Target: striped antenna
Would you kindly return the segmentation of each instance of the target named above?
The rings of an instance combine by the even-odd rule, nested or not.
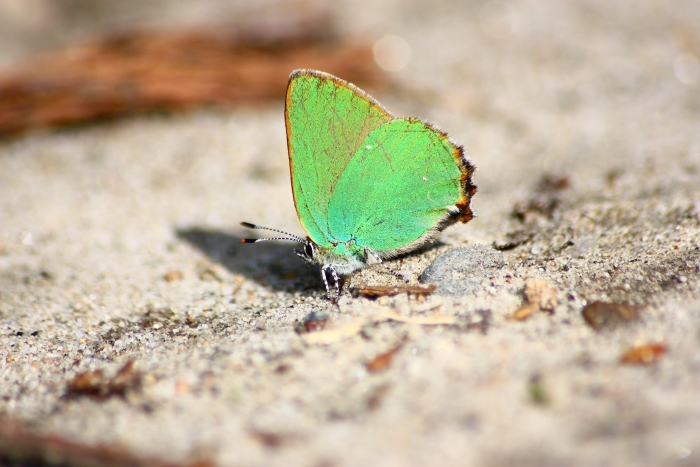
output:
[[[242,243],[255,243],[265,241],[274,241],[281,240],[292,241],[300,243],[305,243],[305,240],[295,235],[276,229],[261,226],[253,224],[246,222],[241,222],[242,226],[252,229],[273,231],[289,236],[287,237],[263,238],[251,239],[253,238],[247,238],[241,239]]]

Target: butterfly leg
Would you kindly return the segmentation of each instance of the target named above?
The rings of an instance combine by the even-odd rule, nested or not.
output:
[[[325,287],[327,293],[327,297],[330,298],[330,290],[327,277],[327,267],[325,266],[321,268],[321,274]]]
[[[327,293],[327,298],[333,300],[331,301],[337,302],[340,296],[340,276],[336,270],[332,265],[326,265],[321,268],[321,273]],[[335,291],[335,297],[331,296],[331,291],[329,285],[327,275],[330,274],[333,279]]]
[[[340,295],[340,280],[341,282],[340,276],[334,267],[331,266],[330,268],[333,278],[336,291],[335,298],[335,302],[339,301]]]

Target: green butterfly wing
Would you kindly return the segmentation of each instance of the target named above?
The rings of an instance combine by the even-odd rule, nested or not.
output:
[[[476,188],[470,183],[474,167],[466,160],[460,147],[451,142],[445,134],[432,126],[416,119],[396,119],[377,128],[364,140],[337,183],[330,202],[328,214],[331,237],[341,242],[354,239],[357,245],[370,248],[384,258],[410,251],[432,238],[446,226],[458,221],[466,222],[473,217],[468,203]]]
[[[303,227],[308,235],[316,244],[326,247],[330,245],[329,204],[338,182],[363,141],[372,132],[394,117],[378,102],[355,86],[326,73],[310,70],[295,70],[290,77],[286,95],[285,115],[292,188],[298,216]]]

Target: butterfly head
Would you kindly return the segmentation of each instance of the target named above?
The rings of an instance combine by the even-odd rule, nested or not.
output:
[[[249,238],[242,239],[242,243],[255,243],[264,241],[281,240],[286,240],[304,244],[302,250],[295,250],[295,253],[306,262],[310,264],[320,264],[322,267],[322,276],[326,289],[328,298],[336,302],[340,294],[340,277],[339,273],[334,265],[328,264],[329,254],[328,248],[322,248],[308,237],[304,239],[295,235],[279,230],[260,226],[245,222],[240,223],[245,227],[253,229],[268,230],[284,234],[286,237],[262,238],[253,239]],[[334,282],[335,290],[335,294],[332,294],[328,281],[327,275],[331,276]]]
[[[303,250],[295,250],[295,253],[306,262],[310,264],[318,264],[318,246],[308,238],[303,242]]]
[[[318,245],[308,237],[304,238],[279,230],[265,227],[245,222],[242,222],[241,225],[248,228],[262,230],[268,230],[284,234],[286,237],[280,237],[258,238],[253,239],[249,238],[242,239],[242,243],[254,243],[266,241],[275,241],[284,240],[291,241],[303,244],[302,250],[295,250],[295,253],[306,262],[312,264],[317,264],[322,262],[323,255]]]

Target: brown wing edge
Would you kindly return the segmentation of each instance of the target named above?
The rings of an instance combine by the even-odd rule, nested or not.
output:
[[[441,129],[433,123],[424,121],[418,118],[406,118],[413,122],[420,122],[437,133],[443,138],[447,140],[453,148],[453,156],[461,173],[460,178],[461,191],[460,197],[455,204],[456,209],[447,211],[438,221],[435,226],[428,231],[422,236],[405,246],[397,249],[384,252],[377,252],[382,259],[389,259],[412,251],[436,239],[443,230],[449,226],[458,222],[466,223],[475,217],[470,205],[471,198],[476,194],[478,187],[473,184],[472,177],[476,168],[467,157],[463,147],[454,141]]]
[[[369,102],[371,106],[376,108],[392,119],[396,117],[390,112],[372,96],[352,83],[348,82],[328,73],[316,70],[308,69],[296,69],[291,72],[288,83],[285,96],[285,107],[284,111],[287,142],[288,157],[290,169],[290,180],[295,208],[298,211],[296,195],[294,185],[294,166],[292,158],[292,152],[291,141],[293,136],[289,117],[289,112],[291,96],[291,89],[294,79],[302,75],[313,76],[318,78],[332,81],[339,86],[348,88],[352,91],[359,97]],[[306,229],[300,219],[301,226],[309,236]]]

